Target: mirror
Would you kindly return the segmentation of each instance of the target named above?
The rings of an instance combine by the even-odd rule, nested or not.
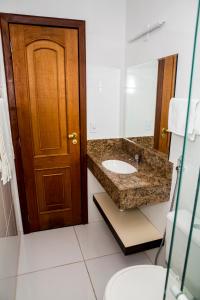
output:
[[[163,153],[168,154],[169,152],[170,141],[171,137],[167,130],[168,126],[168,115],[170,99],[174,96],[175,92],[177,61],[178,56],[176,54],[147,62],[143,64],[128,66],[126,72],[126,96],[124,116],[124,137],[134,142],[141,144],[145,147],[153,148]]]

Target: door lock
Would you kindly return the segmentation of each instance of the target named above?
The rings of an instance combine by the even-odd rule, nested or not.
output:
[[[165,138],[168,132],[169,131],[165,128],[162,128],[161,136],[163,140]]]
[[[74,132],[68,135],[68,139],[71,139],[72,140],[72,144],[76,145],[78,143],[77,138],[77,134],[78,133]]]

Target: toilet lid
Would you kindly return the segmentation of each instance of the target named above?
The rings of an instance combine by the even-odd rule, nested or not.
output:
[[[158,266],[146,265],[135,266],[124,269],[120,271],[113,276],[108,283],[105,291],[104,300],[162,300],[163,298],[164,289],[166,274],[166,270],[162,267]]]

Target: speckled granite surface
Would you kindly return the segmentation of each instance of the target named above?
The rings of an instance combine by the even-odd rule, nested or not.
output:
[[[143,137],[128,137],[127,139],[136,143],[146,148],[150,148],[152,149],[154,145],[154,136],[145,136]]]
[[[172,168],[172,164],[162,157],[158,155],[152,150],[147,149],[135,143],[122,139],[110,139],[106,140],[94,140],[88,141],[88,167],[93,174],[101,184],[120,209],[126,209],[138,207],[144,205],[168,201],[170,195]],[[102,166],[102,161],[109,159],[118,159],[129,163],[138,168],[138,172],[127,175],[116,174],[108,170]],[[134,160],[134,154],[140,154],[140,161],[138,167]]]

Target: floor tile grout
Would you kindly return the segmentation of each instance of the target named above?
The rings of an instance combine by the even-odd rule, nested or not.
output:
[[[73,227],[75,233],[79,246],[81,253],[83,257],[83,261],[88,275],[92,288],[95,298],[97,300],[97,297],[95,289],[93,285],[91,277],[87,266],[86,261],[83,254],[81,247],[80,242],[78,238],[78,236],[76,232],[75,227]]]
[[[80,251],[82,258],[81,260],[77,260],[72,262],[60,264],[52,266],[46,267],[39,269],[35,270],[22,273],[17,273],[16,277],[24,276],[27,275],[35,273],[53,269],[66,266],[79,263],[83,262],[84,258],[81,251]],[[22,242],[20,239],[20,245],[19,258],[19,262],[20,260],[21,252],[21,248]],[[77,242],[79,250],[80,250],[79,241],[78,242],[77,237],[75,233],[75,238]],[[72,229],[73,234],[74,232],[74,226],[70,226]],[[34,233],[30,233],[32,234],[36,234],[39,232],[32,232]],[[52,229],[55,230],[57,229]],[[63,228],[65,228],[64,226]],[[43,232],[44,234],[44,231]]]
[[[121,254],[119,253],[123,254],[123,253],[120,247],[119,246],[119,251],[116,250],[116,252],[113,252],[109,254],[107,254],[96,256],[89,258],[85,258],[83,254],[83,259],[87,261],[89,260],[96,259],[106,256],[117,254]],[[99,223],[102,223],[106,225],[107,227],[107,225],[103,219],[101,220],[91,222],[90,221],[87,225]],[[77,235],[76,231],[75,227],[80,226],[84,226],[82,225],[75,225],[77,226],[73,226],[76,234],[77,236],[77,239],[79,243],[78,233]],[[109,229],[109,231],[114,239],[114,240],[117,244],[118,246],[118,244],[113,235],[111,231]],[[82,249],[81,250],[82,252]]]
[[[105,257],[119,254],[124,254],[121,252],[112,252],[114,253],[106,254],[94,257],[83,259],[86,261],[96,260],[96,259]]]
[[[83,261],[85,260],[81,247],[78,237],[77,233],[76,232],[75,226],[73,226],[73,230],[78,244],[80,252],[81,252],[82,257]]]
[[[80,242],[78,238],[78,236],[75,229],[75,226],[72,226],[78,245],[80,252],[81,252],[82,260],[80,260],[69,263],[57,265],[44,268],[31,271],[22,273],[19,273],[15,276],[18,277],[23,276],[39,272],[43,272],[44,271],[53,269],[61,267],[70,265],[79,263],[88,261],[96,259],[113,255],[114,255],[122,253],[120,251],[111,253],[109,254],[97,256],[89,258],[85,258],[83,254],[83,252],[81,248]],[[86,269],[87,269],[87,265],[85,264],[86,265]]]
[[[82,251],[81,243],[81,239],[80,241],[78,233],[76,230],[76,226],[71,226],[73,232],[76,238],[75,239],[77,243],[76,247],[78,247],[77,250],[78,252],[78,248],[79,248],[81,255],[80,260],[68,263],[64,263],[60,265],[59,264],[54,266],[46,267],[45,267],[42,269],[32,270],[34,271],[17,274],[17,276],[15,277],[19,278],[23,276],[30,275],[36,273],[48,271],[50,271],[53,269],[70,266],[70,265],[82,263],[82,267],[84,263],[86,273],[87,271],[88,278],[91,285],[91,288],[93,292],[94,298],[97,300],[97,294],[94,286],[96,282],[94,279],[94,285],[93,284],[92,278],[95,279],[92,277],[92,273],[90,274],[88,262],[92,261],[93,260],[97,260],[103,258],[109,257],[110,256],[123,254],[120,248],[119,247],[119,251],[113,252],[108,254],[100,255],[94,257],[86,258],[84,256],[84,248]],[[150,258],[145,251],[141,252],[144,254],[150,264],[153,264]],[[99,221],[97,222],[93,222],[93,224],[96,223],[100,223],[103,221]]]
[[[16,275],[16,277],[24,276],[27,275],[35,273],[42,272],[48,270],[55,269],[60,267],[69,266],[75,264],[81,263],[85,262],[82,260],[78,260],[80,261],[77,261],[65,264],[58,265],[45,268],[41,269],[39,269],[32,271],[19,274]]]
[[[36,273],[42,271],[49,270],[61,267],[85,262],[98,259],[105,257],[114,255],[121,254],[121,252],[116,252],[99,256],[94,257],[90,258],[84,258],[82,250],[79,245],[80,251],[81,251],[82,259],[83,260],[80,260],[69,263],[57,265],[44,268],[22,273],[19,273],[15,276],[8,276],[8,278],[24,276],[24,275],[28,275],[34,273]],[[149,257],[148,259],[150,260]],[[79,240],[78,243],[79,244]]]

